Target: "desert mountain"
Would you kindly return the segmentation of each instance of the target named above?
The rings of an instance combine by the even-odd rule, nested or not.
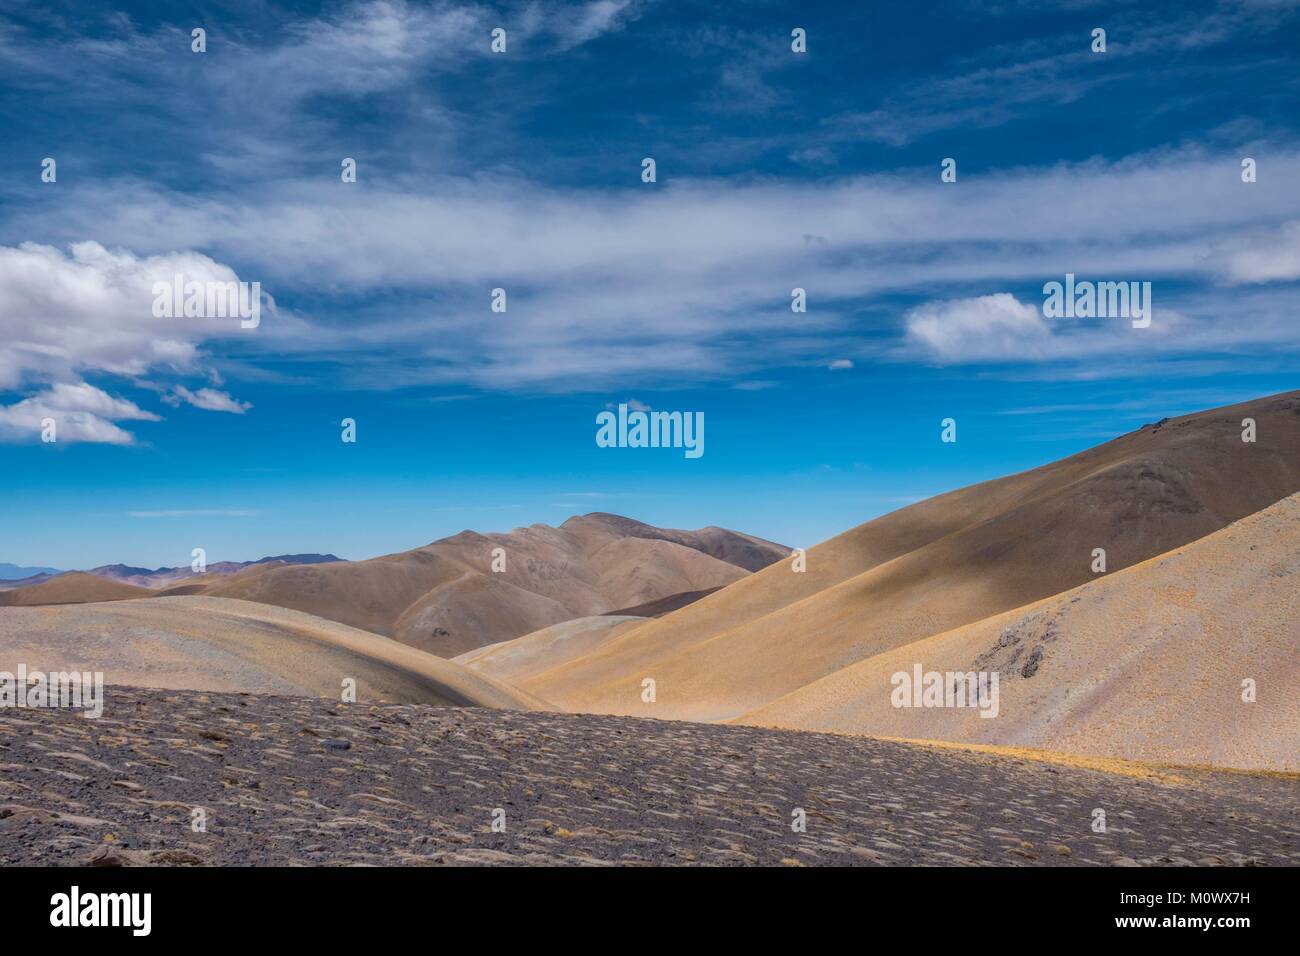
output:
[[[364,561],[329,564],[255,567],[202,585],[195,593],[248,600],[296,609],[395,639],[446,658],[569,620],[647,603],[680,593],[720,587],[747,577],[752,569],[781,559],[789,549],[751,536],[712,527],[694,531],[662,529],[614,515],[595,513],[568,519],[559,527],[537,524],[507,533],[487,534],[466,531],[415,550]],[[494,552],[506,570],[493,572]]]
[[[90,569],[87,573],[151,589],[161,589],[198,576],[190,566],[172,567],[163,567],[151,570],[117,564]],[[206,566],[205,575],[228,576],[253,567],[305,564],[335,563],[343,560],[332,554],[307,553],[264,557],[255,561],[237,562],[215,562]]]
[[[153,593],[147,589],[81,572],[67,572],[33,585],[0,592],[0,606],[32,606],[115,601],[146,597]]]
[[[1295,495],[1186,546],[1042,601],[883,653],[836,672],[744,716],[742,722],[820,730],[1027,747],[1152,761],[1300,771],[1300,495]],[[998,717],[982,719],[975,710],[951,708],[894,708],[890,701],[892,674],[911,671],[918,662],[925,671],[999,673]],[[1255,684],[1255,700],[1242,699],[1246,679]]]
[[[5,578],[0,574],[0,589],[28,587],[43,583],[65,573],[81,573],[153,590],[169,588],[183,581],[187,583],[197,577],[231,575],[251,567],[265,565],[306,564],[335,562],[343,560],[331,554],[295,554],[265,557],[256,561],[236,562],[219,562],[208,565],[201,576],[189,566],[151,569],[120,564],[104,565],[81,572],[62,572],[52,569],[17,569],[37,572],[29,576]],[[0,564],[0,568],[13,566]]]
[[[940,495],[859,526],[808,551],[804,574],[784,560],[666,616],[636,626],[584,655],[523,680],[520,685],[562,709],[705,720],[736,719],[856,663],[1051,597],[1093,580],[1094,549],[1104,549],[1109,574],[1143,562],[1213,533],[1300,490],[1300,393],[1293,392],[1155,423],[1065,459],[1029,471]],[[643,679],[655,680],[658,698],[652,706],[641,701]],[[1245,418],[1255,420],[1256,442],[1242,441]],[[1294,663],[1287,677],[1277,675],[1295,695]]]
[[[380,701],[481,706],[526,710],[544,708],[545,704],[492,678],[385,638],[294,611],[242,601],[202,597],[176,597],[57,607],[8,608],[0,617],[0,669],[13,673],[21,663],[46,672],[65,670],[103,671],[106,684],[159,688],[318,696],[340,699],[345,678],[355,679],[358,703]]]

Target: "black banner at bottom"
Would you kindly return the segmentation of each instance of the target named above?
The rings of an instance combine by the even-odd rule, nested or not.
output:
[[[938,929],[1014,928],[1017,933],[1050,931],[1059,939],[1126,936],[1185,939],[1195,934],[1223,945],[1257,930],[1283,931],[1294,921],[1294,869],[1130,869],[1002,868],[980,869],[720,869],[396,868],[208,869],[202,868],[38,869],[13,868],[0,871],[0,906],[7,928],[22,935],[129,941],[214,941],[255,936],[259,941],[318,942],[374,941],[376,930],[442,925],[445,930],[467,931],[473,924],[493,938],[619,937],[689,926],[694,939],[764,937],[777,921],[800,931],[842,932],[844,919],[854,920],[856,933],[913,929],[923,935]]]

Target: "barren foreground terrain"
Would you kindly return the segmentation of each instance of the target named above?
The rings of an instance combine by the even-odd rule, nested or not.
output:
[[[862,738],[630,718],[412,705],[342,705],[319,699],[111,687],[99,721],[68,711],[13,709],[0,712],[0,864],[541,864],[576,863],[1084,865],[1300,864],[1300,781],[1294,776],[1116,766],[1118,773],[1035,759]],[[806,812],[806,833],[791,832],[796,807]],[[195,807],[204,809],[206,833],[190,829]],[[495,809],[504,811],[505,833],[491,829]],[[1096,810],[1105,810],[1106,833],[1093,831]]]

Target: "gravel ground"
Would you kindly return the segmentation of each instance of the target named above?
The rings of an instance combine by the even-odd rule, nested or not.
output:
[[[104,717],[93,721],[63,710],[0,710],[0,863],[61,865],[470,864],[1057,865],[1300,864],[1300,781],[1279,775],[1178,771],[1179,781],[1135,777],[1017,758],[850,737],[628,718],[406,705],[344,705],[318,699],[111,688]],[[1093,832],[1095,809],[1106,811],[1106,833]],[[191,829],[196,807],[206,816],[206,832]],[[807,832],[791,830],[801,808]]]

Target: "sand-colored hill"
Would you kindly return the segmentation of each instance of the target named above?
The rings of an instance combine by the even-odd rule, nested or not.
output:
[[[41,583],[0,592],[0,606],[20,607],[117,601],[150,596],[153,592],[145,588],[103,578],[84,572],[69,572],[47,580]]]
[[[357,701],[415,702],[525,709],[545,708],[542,702],[486,676],[389,639],[295,611],[250,602],[210,597],[169,597],[101,604],[6,609],[0,613],[0,670],[15,672],[19,664],[41,671],[84,670],[104,672],[106,683],[144,687],[319,696],[339,700],[345,677],[356,680]]]
[[[1293,392],[1162,421],[1047,466],[941,495],[859,526],[810,550],[804,574],[784,560],[665,617],[642,624],[584,656],[522,681],[522,686],[564,709],[720,721],[746,714],[855,663],[926,638],[1047,598],[1092,580],[1093,549],[1104,548],[1111,573],[1197,540],[1300,490],[1300,393]],[[1242,442],[1242,419],[1256,419],[1256,442]],[[642,703],[642,681],[656,681],[656,703]]]
[[[570,619],[573,615],[565,605],[549,597],[533,592],[502,579],[503,575],[466,571],[455,579],[435,587],[411,605],[397,620],[394,631],[404,642],[440,655],[449,657],[481,646],[482,635],[489,634],[528,632],[540,621],[550,625]]]
[[[1255,769],[1300,770],[1300,495],[1295,495],[1186,546],[1037,603],[886,652],[836,672],[744,716],[742,722],[805,729],[1040,748],[1098,756]],[[892,706],[893,674],[911,674],[918,663],[925,672],[998,672],[997,716],[986,719],[970,708]],[[1245,680],[1255,681],[1255,701],[1242,700]]]
[[[168,586],[158,588],[154,593],[158,597],[194,595],[201,594],[210,586],[218,583],[226,579],[226,575],[216,574],[198,574],[179,581]]]
[[[415,550],[359,562],[252,568],[204,586],[200,593],[289,607],[383,635],[445,657],[523,635],[561,621],[598,614],[683,592],[720,587],[748,576],[750,567],[782,558],[788,549],[750,536],[711,527],[695,532],[661,529],[616,516],[598,513],[568,519],[559,528],[538,524],[501,534],[461,533]],[[499,547],[505,557],[505,572],[493,572],[494,552]]]
[[[454,662],[513,685],[561,663],[575,659],[596,649],[645,620],[641,617],[621,615],[602,615],[569,620],[511,640],[475,649],[454,658]]]

